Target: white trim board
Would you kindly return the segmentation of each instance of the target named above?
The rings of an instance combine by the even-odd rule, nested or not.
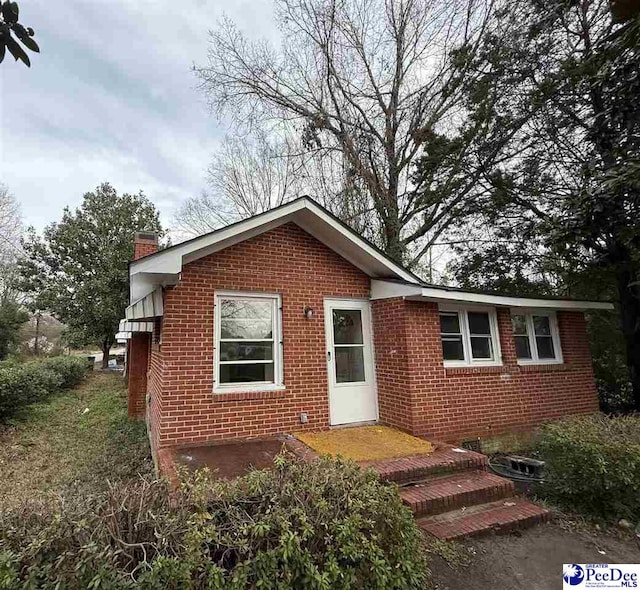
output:
[[[130,292],[131,301],[135,301],[143,297],[153,290],[155,285],[176,284],[183,265],[271,230],[289,222],[295,223],[305,231],[323,243],[371,277],[389,277],[413,282],[419,280],[413,274],[393,261],[335,218],[326,210],[309,198],[302,197],[280,207],[132,262],[130,266],[131,287]]]
[[[570,310],[581,311],[593,309],[612,310],[614,304],[607,302],[581,301],[554,299],[543,299],[520,297],[515,297],[468,292],[451,289],[424,286],[417,284],[409,284],[373,279],[371,283],[371,300],[401,297],[411,300],[442,303],[453,302],[517,308]]]

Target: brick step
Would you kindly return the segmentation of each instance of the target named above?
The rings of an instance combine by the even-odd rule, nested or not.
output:
[[[470,470],[487,470],[487,456],[470,451],[459,452],[450,447],[444,447],[435,449],[433,454],[371,462],[360,462],[361,467],[370,467],[377,472],[381,480],[395,482],[401,484],[420,481],[429,476],[446,473],[451,473]]]
[[[400,494],[405,504],[409,506],[416,516],[425,515],[434,515],[460,508],[491,502],[511,497],[515,494],[515,489],[512,481],[484,471],[476,470],[429,478],[424,481],[401,489]]]
[[[530,527],[536,524],[550,520],[551,513],[546,509],[519,498],[513,498],[472,507],[465,510],[456,510],[434,516],[423,517],[416,521],[419,527],[428,533],[440,539],[449,540],[482,535],[492,533],[505,533]]]

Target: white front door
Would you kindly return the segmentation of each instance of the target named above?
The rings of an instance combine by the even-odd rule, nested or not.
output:
[[[324,303],[328,375],[329,381],[330,424],[336,425],[377,420],[377,408],[369,301],[326,299]]]

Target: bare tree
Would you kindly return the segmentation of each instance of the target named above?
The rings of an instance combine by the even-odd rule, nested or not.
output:
[[[0,183],[0,263],[6,263],[15,259],[20,250],[20,239],[22,227],[20,208],[18,204],[6,185]]]
[[[225,137],[214,156],[207,173],[209,191],[186,201],[176,215],[176,222],[180,229],[194,235],[199,235],[225,224],[260,213],[299,196],[303,186],[303,162],[294,152],[289,140],[263,130],[251,135]]]
[[[480,48],[490,26],[494,4],[492,0],[274,0],[283,37],[281,47],[277,49],[265,42],[248,40],[228,19],[212,32],[208,65],[195,68],[210,103],[219,114],[228,114],[241,126],[272,118],[275,113],[284,113],[288,121],[301,127],[304,145],[310,152],[341,155],[346,175],[363,189],[360,210],[371,210],[379,227],[381,244],[393,258],[415,264],[427,250],[429,243],[465,214],[465,203],[471,202],[486,159],[496,159],[511,136],[514,121],[500,127],[501,141],[496,141],[497,129],[469,116],[467,89],[471,84],[490,73],[479,60]],[[457,166],[448,166],[456,182],[439,179],[439,184],[448,189],[442,198],[456,201],[442,206],[417,187],[412,175],[413,165],[443,138],[460,137]],[[487,113],[499,100],[496,87],[484,88]],[[469,149],[470,140],[479,136],[492,141],[490,149]]]

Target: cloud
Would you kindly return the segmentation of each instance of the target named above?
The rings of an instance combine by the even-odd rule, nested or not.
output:
[[[65,206],[78,206],[84,193],[109,180],[121,193],[142,190],[157,205],[166,226],[179,203],[204,188],[204,173],[212,152],[225,130],[208,113],[190,66],[206,61],[208,32],[225,12],[251,35],[272,37],[276,34],[270,1],[232,2],[220,0],[188,0],[178,3],[161,0],[67,0],[63,2],[36,0],[21,4],[21,22],[34,28],[43,53],[33,56],[30,70],[8,58],[1,66],[0,111],[0,177],[20,202],[25,222],[40,229],[49,222],[58,220]]]

